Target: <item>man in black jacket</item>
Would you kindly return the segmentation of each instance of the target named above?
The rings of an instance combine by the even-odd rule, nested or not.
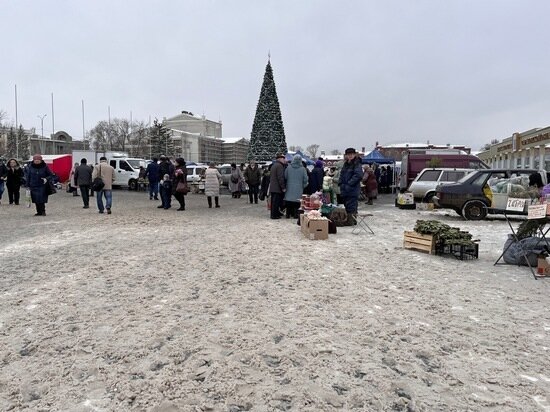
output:
[[[91,186],[92,180],[92,176],[93,168],[87,165],[87,159],[82,157],[80,165],[76,167],[75,172],[74,179],[77,185],[80,187],[82,199],[84,204],[83,208],[88,209],[89,207],[89,191]]]
[[[285,173],[286,157],[282,154],[278,154],[271,168],[270,177],[270,189],[269,189],[271,197],[271,213],[270,215],[271,219],[280,219],[282,215],[281,210],[283,207],[284,194],[286,190]]]
[[[249,165],[244,172],[244,178],[249,188],[248,192],[249,196],[249,200],[252,205],[253,202],[258,205],[258,192],[262,177],[261,172],[256,162],[252,158]]]

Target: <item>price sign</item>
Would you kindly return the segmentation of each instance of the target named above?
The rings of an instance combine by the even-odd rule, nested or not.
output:
[[[514,198],[508,198],[507,201],[506,210],[510,211],[514,211],[523,212],[524,210],[526,199]]]
[[[542,204],[538,205],[529,205],[528,210],[528,219],[538,219],[545,218],[546,216],[546,211],[547,209],[546,204]]]

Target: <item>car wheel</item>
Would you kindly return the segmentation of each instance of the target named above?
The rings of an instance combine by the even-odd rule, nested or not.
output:
[[[133,179],[131,179],[128,183],[129,190],[137,190],[137,181]]]
[[[424,196],[423,201],[425,203],[433,203],[432,199],[435,195],[435,192],[431,191],[433,192],[429,192]]]
[[[487,215],[487,205],[483,202],[479,200],[471,200],[464,205],[462,209],[462,213],[463,217],[467,220],[483,220]]]

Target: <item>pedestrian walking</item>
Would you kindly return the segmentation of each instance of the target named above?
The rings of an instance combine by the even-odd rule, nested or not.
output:
[[[100,191],[96,192],[96,197],[98,210],[100,214],[103,214],[105,209],[107,212],[107,214],[111,214],[112,202],[112,184],[115,180],[115,173],[114,168],[107,163],[107,157],[101,157],[100,162],[94,169],[92,175],[92,181],[98,177],[99,177],[103,180],[104,186]],[[104,206],[103,199],[105,198],[105,204]]]
[[[218,208],[220,207],[219,202],[220,187],[220,183],[222,178],[221,175],[216,167],[214,162],[211,162],[205,172],[205,194],[207,198],[209,208],[212,208],[212,197],[214,197],[215,203],[215,207]]]
[[[35,216],[45,216],[46,214],[45,206],[48,202],[48,196],[47,185],[53,174],[48,167],[40,154],[35,154],[32,161],[30,163],[27,168],[27,173],[25,178],[27,183],[27,186],[30,190],[32,204],[34,202],[36,208],[36,212]]]
[[[261,184],[262,175],[260,169],[253,158],[244,172],[244,179],[248,187],[249,202],[252,203],[258,204],[258,197],[260,182]]]
[[[20,187],[24,181],[24,177],[23,170],[20,166],[16,159],[13,158],[8,160],[7,166],[6,185],[7,191],[8,189],[9,204],[19,205],[20,197]]]
[[[75,180],[77,185],[80,189],[81,195],[83,202],[83,208],[88,210],[89,206],[89,192],[92,182],[92,175],[93,171],[92,167],[88,166],[86,158],[82,158],[79,166],[75,170]]]

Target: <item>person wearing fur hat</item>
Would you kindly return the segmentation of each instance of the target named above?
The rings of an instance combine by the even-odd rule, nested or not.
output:
[[[363,175],[361,164],[361,160],[357,155],[357,153],[354,148],[347,148],[345,151],[345,162],[340,173],[339,184],[346,211],[348,215],[348,225],[356,224],[355,218],[358,208],[358,201],[361,189],[360,186]]]
[[[176,210],[181,211],[185,210],[185,193],[180,193],[176,191],[177,186],[179,182],[187,183],[187,174],[186,163],[184,158],[175,158],[175,168],[173,181],[172,188],[172,192],[175,198],[179,201],[180,207]]]
[[[46,216],[45,205],[48,201],[48,194],[46,185],[53,174],[48,167],[40,154],[35,154],[32,161],[29,164],[26,170],[26,177],[27,187],[30,189],[32,202],[35,204],[36,210],[35,216]]]

